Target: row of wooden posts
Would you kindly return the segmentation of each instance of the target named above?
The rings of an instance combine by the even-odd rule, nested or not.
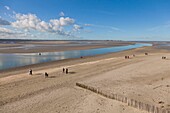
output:
[[[76,83],[76,86],[78,86],[85,89],[89,90],[93,92],[101,95],[107,98],[112,99],[125,103],[129,106],[142,110],[146,111],[150,113],[170,113],[170,111],[165,109],[163,109],[159,107],[152,105],[141,102],[134,99],[131,99],[127,97],[121,95],[115,94],[109,94],[103,91],[93,87],[85,85],[85,84],[80,83]]]

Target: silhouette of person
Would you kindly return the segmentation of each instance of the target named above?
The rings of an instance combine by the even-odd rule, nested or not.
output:
[[[29,70],[29,75],[32,75],[32,69]]]
[[[68,74],[68,69],[66,67],[66,74]]]
[[[65,68],[63,68],[63,74],[65,72]]]
[[[45,73],[45,77],[48,77],[48,73],[46,71]]]

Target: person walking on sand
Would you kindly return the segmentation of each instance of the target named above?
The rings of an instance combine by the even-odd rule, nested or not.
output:
[[[49,77],[48,76],[48,73],[46,71],[45,73],[45,78]]]
[[[66,68],[66,74],[68,74],[68,68]]]
[[[65,68],[63,68],[63,74],[65,72]]]
[[[32,69],[29,70],[29,75],[32,75]]]

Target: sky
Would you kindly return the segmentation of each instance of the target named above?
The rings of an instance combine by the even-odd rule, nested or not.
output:
[[[170,0],[0,0],[0,39],[18,39],[55,40],[121,40],[158,41],[170,41]]]

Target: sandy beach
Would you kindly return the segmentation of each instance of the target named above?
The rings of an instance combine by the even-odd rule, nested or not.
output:
[[[0,0],[0,113],[170,113],[170,31],[170,0],[14,0]]]
[[[94,56],[90,57],[86,57],[82,59],[75,59],[63,60],[63,61],[38,64],[32,67],[33,75],[28,75],[28,71],[31,67],[16,68],[15,70],[11,70],[2,72],[0,80],[0,112],[3,113],[69,113],[146,113],[146,111],[139,110],[131,107],[124,103],[114,100],[106,98],[94,93],[76,86],[75,83],[80,82],[101,89],[106,92],[111,93],[115,93],[127,96],[127,97],[142,101],[165,109],[170,109],[170,101],[168,97],[170,96],[170,88],[169,90],[170,80],[169,74],[170,72],[169,68],[170,62],[170,55],[169,50],[158,49],[154,47],[143,47],[136,49],[103,55]],[[63,73],[62,70],[63,67],[68,68],[70,72],[67,74]],[[44,78],[44,72],[48,72],[49,76],[48,78]],[[124,56],[129,55],[131,59],[125,59]],[[168,58],[163,60],[161,56],[165,56]],[[149,53],[149,55],[144,55],[145,52]],[[135,53],[135,57],[131,56]]]

